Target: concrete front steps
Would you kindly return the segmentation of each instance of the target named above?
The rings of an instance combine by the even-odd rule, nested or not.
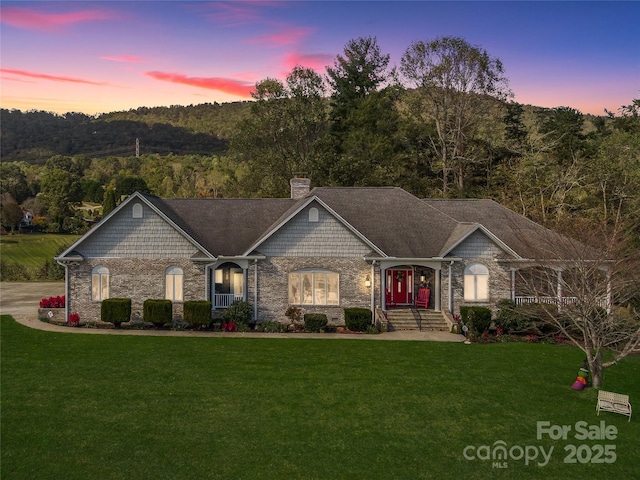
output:
[[[404,331],[409,330],[420,331],[443,331],[448,332],[450,328],[442,312],[425,309],[391,309],[386,312],[389,325],[389,331]]]

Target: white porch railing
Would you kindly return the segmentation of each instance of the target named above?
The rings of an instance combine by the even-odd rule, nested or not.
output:
[[[547,296],[548,297],[525,296],[516,296],[515,301],[516,305],[530,304],[534,303],[551,304],[563,306],[574,304],[579,301],[578,297],[560,297],[562,298]],[[599,306],[603,308],[607,307],[607,298],[599,298],[597,301]]]
[[[230,306],[234,301],[243,301],[243,295],[229,294],[214,294],[213,303],[212,308],[226,308]]]

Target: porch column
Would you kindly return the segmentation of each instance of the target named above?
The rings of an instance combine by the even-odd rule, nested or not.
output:
[[[611,314],[612,306],[612,291],[611,268],[609,267],[606,274],[607,276],[607,287],[606,308],[607,314]]]
[[[372,320],[372,324],[375,324],[375,269],[375,265],[376,261],[374,260],[373,259],[371,266],[371,271],[370,275],[371,283],[370,287],[371,291],[370,296],[371,294],[371,302]]]
[[[383,310],[387,310],[386,299],[387,280],[386,275],[386,268],[382,268],[382,265],[380,269],[381,277],[381,286],[380,284],[381,292],[381,305]]]
[[[561,308],[562,304],[562,270],[558,268],[557,273],[557,295],[558,307]]]
[[[434,271],[435,290],[434,301],[434,311],[441,311],[441,267]]]
[[[448,308],[449,312],[453,313],[453,298],[452,277],[452,268],[453,262],[450,262],[448,266]]]
[[[258,260],[254,258],[254,320],[257,324],[258,314]]]
[[[515,289],[515,277],[516,269],[512,267],[510,268],[511,278],[511,299],[514,303],[515,301],[516,292]]]

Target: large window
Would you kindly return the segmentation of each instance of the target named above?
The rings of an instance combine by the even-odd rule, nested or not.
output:
[[[296,305],[339,305],[339,275],[333,272],[318,270],[302,270],[289,274],[289,304]]]
[[[486,301],[489,299],[488,284],[489,273],[487,268],[485,265],[478,263],[474,263],[467,266],[464,271],[464,299],[467,301]]]
[[[105,299],[109,298],[109,271],[106,267],[102,266],[95,266],[92,271],[92,300],[97,301],[101,301]]]
[[[169,266],[165,273],[165,299],[179,302],[183,301],[183,273],[182,269],[176,266]]]

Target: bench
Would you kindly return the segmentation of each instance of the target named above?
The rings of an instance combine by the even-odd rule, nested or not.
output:
[[[599,416],[600,411],[607,411],[627,415],[631,420],[632,408],[627,395],[600,390],[599,389],[596,410]]]

